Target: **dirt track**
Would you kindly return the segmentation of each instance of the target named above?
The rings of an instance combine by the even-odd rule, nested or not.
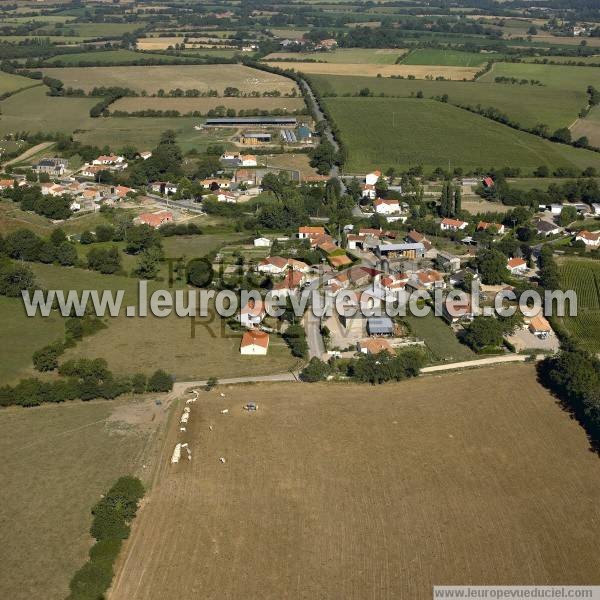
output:
[[[589,449],[584,433],[537,383],[532,365],[507,365],[376,387],[338,384],[306,385],[275,383],[220,388],[209,393],[201,392],[186,433],[178,431],[182,402],[175,411],[154,486],[123,552],[110,600],[283,599],[430,599],[433,583],[525,584],[594,583],[600,570],[597,541],[600,530],[600,461]],[[191,442],[192,461],[170,466],[169,459],[176,441]],[[240,408],[250,399],[259,402],[259,412],[250,415]]]

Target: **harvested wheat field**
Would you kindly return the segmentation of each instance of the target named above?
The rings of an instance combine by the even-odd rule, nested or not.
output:
[[[246,98],[232,97],[202,97],[194,98],[124,97],[112,104],[110,108],[111,112],[118,111],[132,112],[144,110],[176,110],[183,114],[190,112],[198,111],[203,114],[220,106],[237,110],[235,111],[256,109],[270,111],[279,109],[291,112],[305,108],[304,98],[274,97]]]
[[[96,87],[122,86],[140,92],[144,90],[150,94],[155,93],[160,89],[168,91],[176,88],[206,90],[213,89],[221,93],[227,87],[236,87],[243,93],[271,91],[277,90],[283,94],[298,91],[295,83],[288,78],[237,64],[217,64],[213,65],[131,66],[120,67],[50,68],[43,71],[45,76],[57,78],[64,82],[65,87],[80,88],[87,92]]]
[[[462,67],[427,65],[381,64],[349,63],[334,63],[300,62],[287,63],[277,62],[267,62],[270,66],[287,69],[291,69],[308,74],[343,75],[374,77],[380,76],[385,77],[400,76],[407,77],[411,75],[418,79],[442,77],[449,80],[472,80],[479,69],[472,67]]]
[[[585,434],[537,383],[532,365],[518,365],[443,375],[378,387],[338,384],[262,384],[202,391],[192,409],[187,431],[180,433],[178,420],[184,406],[182,398],[174,414],[154,486],[120,558],[110,600],[180,600],[381,599],[430,600],[432,584],[522,584],[595,583],[600,569],[597,541],[600,530],[600,460],[589,449]],[[192,458],[171,466],[170,458],[177,441],[190,443]],[[259,412],[249,414],[241,408],[248,401],[257,401]]]

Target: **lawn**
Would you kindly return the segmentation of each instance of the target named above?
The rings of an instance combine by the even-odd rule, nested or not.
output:
[[[428,100],[376,98],[327,98],[325,102],[341,131],[341,135],[348,148],[349,158],[345,168],[348,173],[363,173],[374,168],[386,169],[391,166],[401,168],[421,164],[427,168],[444,167],[461,167],[465,169],[518,166],[525,174],[544,164],[553,169],[559,166],[572,166],[582,169],[589,166],[600,166],[600,156],[592,152],[550,142],[529,134],[523,133],[450,105]]]
[[[559,260],[559,266],[562,289],[573,290],[577,293],[577,316],[559,319],[565,328],[587,349],[592,352],[600,353],[600,263],[592,260],[569,258]]]
[[[2,114],[0,121],[0,135],[4,135],[18,131],[26,131],[61,132],[70,133],[77,129],[82,128],[93,120],[89,117],[89,109],[99,102],[97,98],[50,97],[46,95],[47,89],[44,85],[18,92],[0,103]]]
[[[412,333],[417,337],[424,341],[431,354],[434,363],[453,362],[457,362],[475,359],[477,357],[470,348],[459,342],[454,332],[442,318],[430,314],[425,317],[417,317],[413,315],[408,315],[402,319],[407,323]]]
[[[596,584],[600,565],[597,544],[600,528],[597,499],[600,494],[599,462],[579,424],[564,413],[550,394],[538,384],[534,365],[509,365],[377,386],[338,384],[266,384],[222,387],[210,393],[201,392],[184,434],[175,421],[165,437],[163,465],[121,557],[110,600],[222,598],[238,600],[283,598],[431,600],[433,584],[564,584]],[[192,459],[173,466],[167,461],[178,441],[190,444]],[[249,414],[242,407],[251,399],[258,403],[258,412]]]
[[[497,53],[487,53],[465,52],[446,49],[439,49],[420,48],[413,50],[402,59],[402,64],[409,65],[440,65],[453,66],[476,67],[482,66],[491,60],[498,59],[501,55]]]
[[[165,418],[163,407],[155,407],[152,399],[144,403],[126,398],[113,401],[76,402],[60,405],[47,405],[31,409],[13,407],[0,409],[0,453],[2,457],[0,468],[0,517],[3,533],[0,555],[3,575],[0,579],[0,597],[12,600],[62,600],[67,596],[69,579],[84,563],[93,540],[88,533],[92,518],[90,510],[100,497],[120,476],[135,473],[143,477],[154,461],[154,431]]]
[[[368,64],[391,65],[395,64],[398,58],[405,54],[407,50],[401,49],[373,49],[351,48],[341,48],[328,52],[278,52],[270,54],[264,60],[292,59],[300,61],[305,60],[315,60],[330,63],[342,64],[346,63],[357,64]]]
[[[447,93],[449,103],[466,106],[494,107],[525,127],[533,127],[539,123],[546,123],[551,130],[571,125],[587,101],[587,96],[584,88],[580,90],[565,90],[556,88],[533,86],[508,85],[477,81],[473,82],[404,80],[386,78],[348,77],[337,76],[329,77],[315,75],[310,78],[322,93],[342,95],[347,94],[356,94],[366,87],[375,95],[383,93],[388,96],[411,97],[422,91],[425,97],[440,97]]]
[[[149,373],[161,367],[180,380],[190,380],[207,378],[211,376],[223,377],[240,375],[284,372],[297,365],[284,342],[276,336],[272,337],[268,357],[253,357],[241,356],[239,352],[241,332],[233,332],[226,328],[223,321],[214,315],[208,319],[198,319],[193,338],[190,318],[173,315],[164,318],[148,317],[125,317],[125,305],[137,304],[137,280],[133,278],[103,275],[80,269],[67,269],[51,265],[36,264],[32,266],[40,285],[46,289],[72,289],[125,290],[123,311],[119,317],[107,318],[107,328],[87,338],[65,353],[64,359],[79,357],[104,357],[113,371],[120,374],[131,374],[139,371]],[[204,254],[215,245],[216,238],[205,240],[200,236],[183,253],[180,245],[174,244],[166,248],[166,255],[180,256],[185,253],[188,258]],[[165,281],[150,283],[149,290],[167,289],[169,283]]]
[[[296,84],[290,79],[237,64],[236,65],[188,65],[166,66],[140,66],[69,68],[43,68],[44,75],[60,79],[68,87],[80,88],[88,91],[98,86],[123,86],[140,92],[144,90],[150,94],[156,93],[161,89],[168,91],[176,88],[206,90],[212,89],[221,92],[227,87],[236,87],[243,93],[260,92],[277,90],[283,94],[297,90]]]

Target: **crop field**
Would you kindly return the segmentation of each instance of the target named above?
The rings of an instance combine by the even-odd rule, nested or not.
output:
[[[269,598],[431,599],[433,584],[561,584],[568,581],[594,585],[600,565],[597,549],[600,521],[600,466],[580,426],[558,407],[554,398],[537,383],[533,365],[519,365],[477,370],[375,387],[340,384],[266,384],[227,387],[199,395],[185,433],[180,433],[175,419],[166,437],[156,481],[120,558],[110,600],[150,600],[156,598],[254,600]],[[168,463],[176,442],[189,442],[193,459],[175,465]],[[249,414],[241,408],[251,399],[259,404],[258,412]]]
[[[471,67],[432,66],[393,64],[367,64],[361,63],[357,64],[341,63],[319,63],[305,62],[293,63],[267,62],[271,66],[290,69],[308,74],[337,75],[351,75],[376,78],[379,74],[382,77],[402,76],[407,77],[411,75],[418,79],[442,76],[447,79],[454,80],[471,80],[479,69]]]
[[[457,51],[446,49],[438,49],[418,48],[408,53],[402,60],[402,64],[409,65],[444,65],[449,66],[480,67],[493,59],[497,59],[501,56],[496,53],[483,53]]]
[[[214,89],[222,93],[227,86],[236,87],[243,93],[277,90],[283,94],[297,90],[295,83],[287,78],[237,64],[233,65],[202,65],[95,67],[79,68],[43,69],[45,75],[60,79],[68,87],[80,88],[88,91],[98,86],[123,86],[140,92],[144,90],[150,93],[156,93],[160,89],[167,91],[178,88],[205,90]]]
[[[220,377],[278,372],[284,372],[297,365],[297,359],[293,359],[286,344],[278,336],[273,336],[267,357],[249,357],[240,355],[239,346],[242,334],[228,329],[220,318],[214,316],[204,319],[198,319],[194,331],[190,318],[173,316],[163,318],[149,317],[128,318],[123,314],[118,317],[107,319],[107,328],[85,339],[65,353],[64,359],[79,357],[105,358],[113,372],[120,374],[143,372],[149,373],[161,367],[181,380],[201,379],[213,376]],[[115,276],[107,276],[79,269],[67,269],[51,265],[36,264],[32,266],[38,281],[44,289],[95,289],[124,290],[126,303],[137,304],[137,279]],[[208,253],[208,245],[203,245],[196,255],[191,244],[187,253],[167,248],[167,255],[178,257],[184,254],[189,258]],[[149,293],[157,289],[167,289],[168,281],[150,283]],[[203,243],[203,236],[199,236],[199,243]]]
[[[523,63],[495,63],[491,71],[482,76],[480,82],[493,82],[496,77],[511,77],[530,80],[538,80],[548,87],[558,88],[564,90],[575,90],[585,92],[589,84],[600,88],[600,69],[592,67],[580,67]],[[514,88],[514,85],[504,84]]]
[[[176,44],[184,44],[186,49],[192,49],[210,42],[217,43],[222,43],[227,40],[221,39],[219,32],[213,31],[207,31],[207,37],[200,38],[185,36],[155,37],[139,38],[137,41],[137,48],[140,50],[163,50],[175,47]]]
[[[434,101],[409,99],[371,98],[327,98],[326,103],[341,131],[342,138],[348,146],[349,156],[346,168],[349,173],[360,173],[375,168],[385,169],[391,166],[404,168],[413,165],[421,164],[427,168],[459,166],[468,169],[515,165],[521,167],[524,174],[545,163],[551,169],[559,166],[573,166],[580,168],[600,165],[600,156],[592,152],[550,142],[535,136],[517,131],[466,111]]]
[[[89,109],[99,102],[97,98],[50,97],[46,95],[47,88],[43,86],[38,86],[20,92],[0,102],[0,108],[2,115],[0,122],[0,134],[4,135],[18,131],[70,132],[83,127],[93,121],[89,116]]]
[[[0,72],[0,95],[11,92],[40,85],[40,82],[29,78],[4,72]]]
[[[68,35],[72,34],[73,36],[89,38],[102,38],[119,37],[126,33],[132,32],[141,27],[141,23],[68,23],[61,29],[55,31],[60,35]],[[42,27],[35,33],[47,34],[50,30],[46,27]]]
[[[152,60],[170,63],[176,60],[181,60],[183,57],[172,56],[157,54],[147,54],[124,49],[114,50],[58,55],[48,59],[47,63],[61,63],[64,65],[71,65],[76,66],[80,63],[124,63],[129,62],[133,63],[142,60]]]
[[[3,408],[0,412],[0,452],[3,458],[0,467],[0,520],[3,532],[3,541],[0,547],[3,575],[0,579],[0,597],[12,600],[29,600],[36,598],[47,600],[62,600],[67,596],[70,577],[85,563],[92,540],[88,532],[91,522],[91,508],[119,476],[136,473],[143,478],[153,464],[156,431],[166,418],[165,409],[154,405],[154,398],[143,400],[122,398],[114,401],[76,402],[25,409],[18,407]]]
[[[506,85],[493,83],[445,81],[430,81],[382,78],[351,77],[312,75],[311,79],[322,93],[355,94],[366,87],[375,95],[383,93],[389,96],[411,97],[421,90],[426,98],[437,97],[448,94],[448,103],[469,106],[494,107],[525,127],[533,127],[539,123],[546,123],[551,130],[571,125],[587,101],[585,88],[579,91],[545,87]]]
[[[561,283],[562,289],[573,290],[577,293],[577,316],[561,318],[561,322],[572,335],[586,348],[592,352],[600,352],[600,264],[595,260],[575,259],[571,258],[559,260]]]
[[[227,140],[233,135],[234,130],[227,128],[212,128],[201,131],[194,130],[194,126],[202,123],[202,119],[187,117],[159,118],[131,117],[111,117],[104,119],[88,119],[82,127],[75,133],[74,138],[85,144],[102,146],[107,145],[118,149],[129,144],[133,144],[140,149],[151,149],[155,147],[164,131],[171,129],[176,132],[178,145],[185,151],[195,148],[201,151],[211,144]]]
[[[264,60],[292,59],[300,61],[305,60],[316,60],[328,63],[345,64],[343,63],[358,64],[369,64],[394,65],[397,59],[407,52],[405,49],[373,49],[351,48],[341,48],[328,52],[278,52],[267,55]]]
[[[593,106],[585,118],[577,119],[575,123],[571,126],[571,134],[574,139],[584,136],[588,138],[589,142],[592,146],[600,147],[600,106]]]
[[[184,114],[189,112],[198,111],[204,114],[210,110],[222,106],[233,109],[237,111],[242,110],[256,109],[269,111],[277,109],[286,110],[290,112],[305,108],[304,98],[274,97],[248,98],[222,97],[176,98],[164,98],[154,97],[150,98],[126,97],[120,99],[111,105],[111,111],[122,111],[131,112],[148,109],[157,110],[177,110]]]

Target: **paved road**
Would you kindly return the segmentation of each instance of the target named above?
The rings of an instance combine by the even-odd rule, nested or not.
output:
[[[27,150],[20,155],[10,160],[3,164],[3,168],[24,161],[38,153],[52,146],[56,142],[50,141],[38,144]]]
[[[305,314],[304,319],[304,324],[306,333],[306,337],[309,349],[309,357],[311,358],[316,357],[322,360],[325,353],[325,347],[320,328],[320,318],[316,317],[310,307]]]

